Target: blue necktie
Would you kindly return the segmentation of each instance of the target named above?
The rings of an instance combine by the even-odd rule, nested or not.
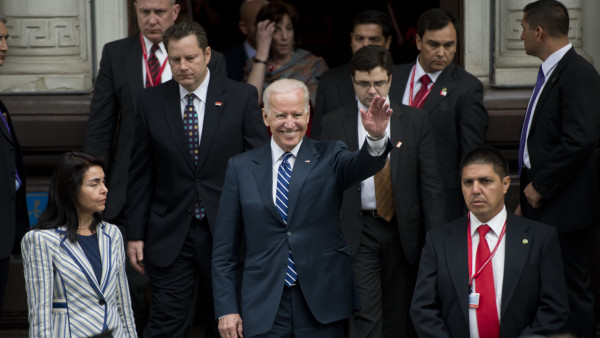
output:
[[[289,152],[284,153],[282,162],[279,167],[277,179],[276,200],[276,206],[279,213],[285,223],[287,224],[288,196],[289,183],[291,178],[292,170],[288,160],[293,154]],[[291,250],[288,250],[288,258],[285,281],[285,285],[289,287],[295,283],[298,277],[295,266]]]
[[[523,125],[520,139],[519,154],[519,176],[520,176],[523,165],[524,151],[527,139],[527,131],[532,113],[533,105],[545,80],[545,77],[541,65],[539,70],[536,84],[528,106],[525,117]]]
[[[188,101],[183,114],[184,130],[190,153],[196,166],[198,165],[199,142],[198,121],[198,114],[194,105],[193,101],[196,96],[192,93],[188,93],[187,96]],[[197,201],[194,206],[194,216],[201,221],[205,216],[204,207]]]

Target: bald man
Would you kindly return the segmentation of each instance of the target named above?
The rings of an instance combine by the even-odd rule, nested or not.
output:
[[[240,7],[240,20],[238,23],[238,27],[242,33],[246,36],[246,39],[241,43],[229,49],[224,52],[226,60],[228,77],[233,80],[242,81],[244,74],[244,69],[247,59],[255,57],[256,49],[255,35],[256,29],[255,20],[258,12],[263,5],[268,2],[265,0],[245,0]]]

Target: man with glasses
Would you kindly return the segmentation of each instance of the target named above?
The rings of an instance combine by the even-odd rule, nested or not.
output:
[[[401,105],[387,99],[394,113],[389,122],[387,133],[396,149],[390,153],[385,167],[377,174],[345,190],[340,213],[340,224],[345,239],[350,246],[362,309],[349,319],[349,337],[417,337],[408,314],[425,234],[432,227],[445,222],[440,211],[443,207],[442,183],[436,158],[435,146],[428,115],[417,109]],[[345,107],[324,116],[321,139],[343,140],[350,150],[357,150],[366,134],[359,120],[360,110],[366,110],[375,97],[387,97],[392,80],[393,58],[385,47],[371,45],[357,50],[350,62],[351,77],[357,100],[350,101]]]

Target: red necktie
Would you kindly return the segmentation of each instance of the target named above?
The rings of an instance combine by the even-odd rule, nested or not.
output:
[[[476,279],[476,291],[480,294],[479,301],[479,305],[476,311],[478,329],[480,338],[495,338],[499,337],[499,320],[496,302],[496,297],[492,264],[491,259]],[[479,271],[480,267],[484,264],[490,255],[490,251],[485,235],[490,231],[490,227],[484,224],[478,227],[479,237],[479,241],[476,258],[476,271]]]
[[[422,76],[421,75],[420,81],[422,85],[414,98],[412,102],[412,106],[418,108],[422,108],[428,92],[428,86],[432,81],[429,76],[426,74]]]
[[[160,64],[155,54],[156,50],[160,47],[157,43],[154,43],[150,51],[150,55],[147,61],[148,69],[150,74],[146,74],[146,88],[153,86],[157,86],[160,82],[159,76]],[[149,80],[152,79],[152,82]]]

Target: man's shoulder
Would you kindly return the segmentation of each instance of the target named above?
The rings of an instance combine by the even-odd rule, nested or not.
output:
[[[543,234],[547,235],[556,232],[556,228],[550,225],[545,224],[540,222],[516,215],[512,213],[508,213],[507,218],[507,229],[510,227],[516,227],[521,228],[521,230],[536,234]]]
[[[460,66],[453,63],[451,63],[441,74],[447,73],[449,78],[461,83],[470,83],[482,85],[481,81],[477,77],[470,73]]]
[[[139,35],[134,35],[127,37],[109,42],[105,44],[104,48],[108,51],[118,52],[122,52],[124,51],[126,47],[133,45],[137,43],[141,46],[140,40],[139,39]]]
[[[332,81],[333,82],[343,81],[350,77],[350,65],[351,64],[347,63],[342,65],[328,70],[322,74],[320,79],[321,83],[329,81],[328,85],[332,85]]]
[[[336,109],[331,112],[324,115],[322,121],[323,129],[333,123],[337,124],[341,120],[348,114],[354,111],[358,114],[357,107],[355,102],[352,102],[342,107],[337,109]]]

